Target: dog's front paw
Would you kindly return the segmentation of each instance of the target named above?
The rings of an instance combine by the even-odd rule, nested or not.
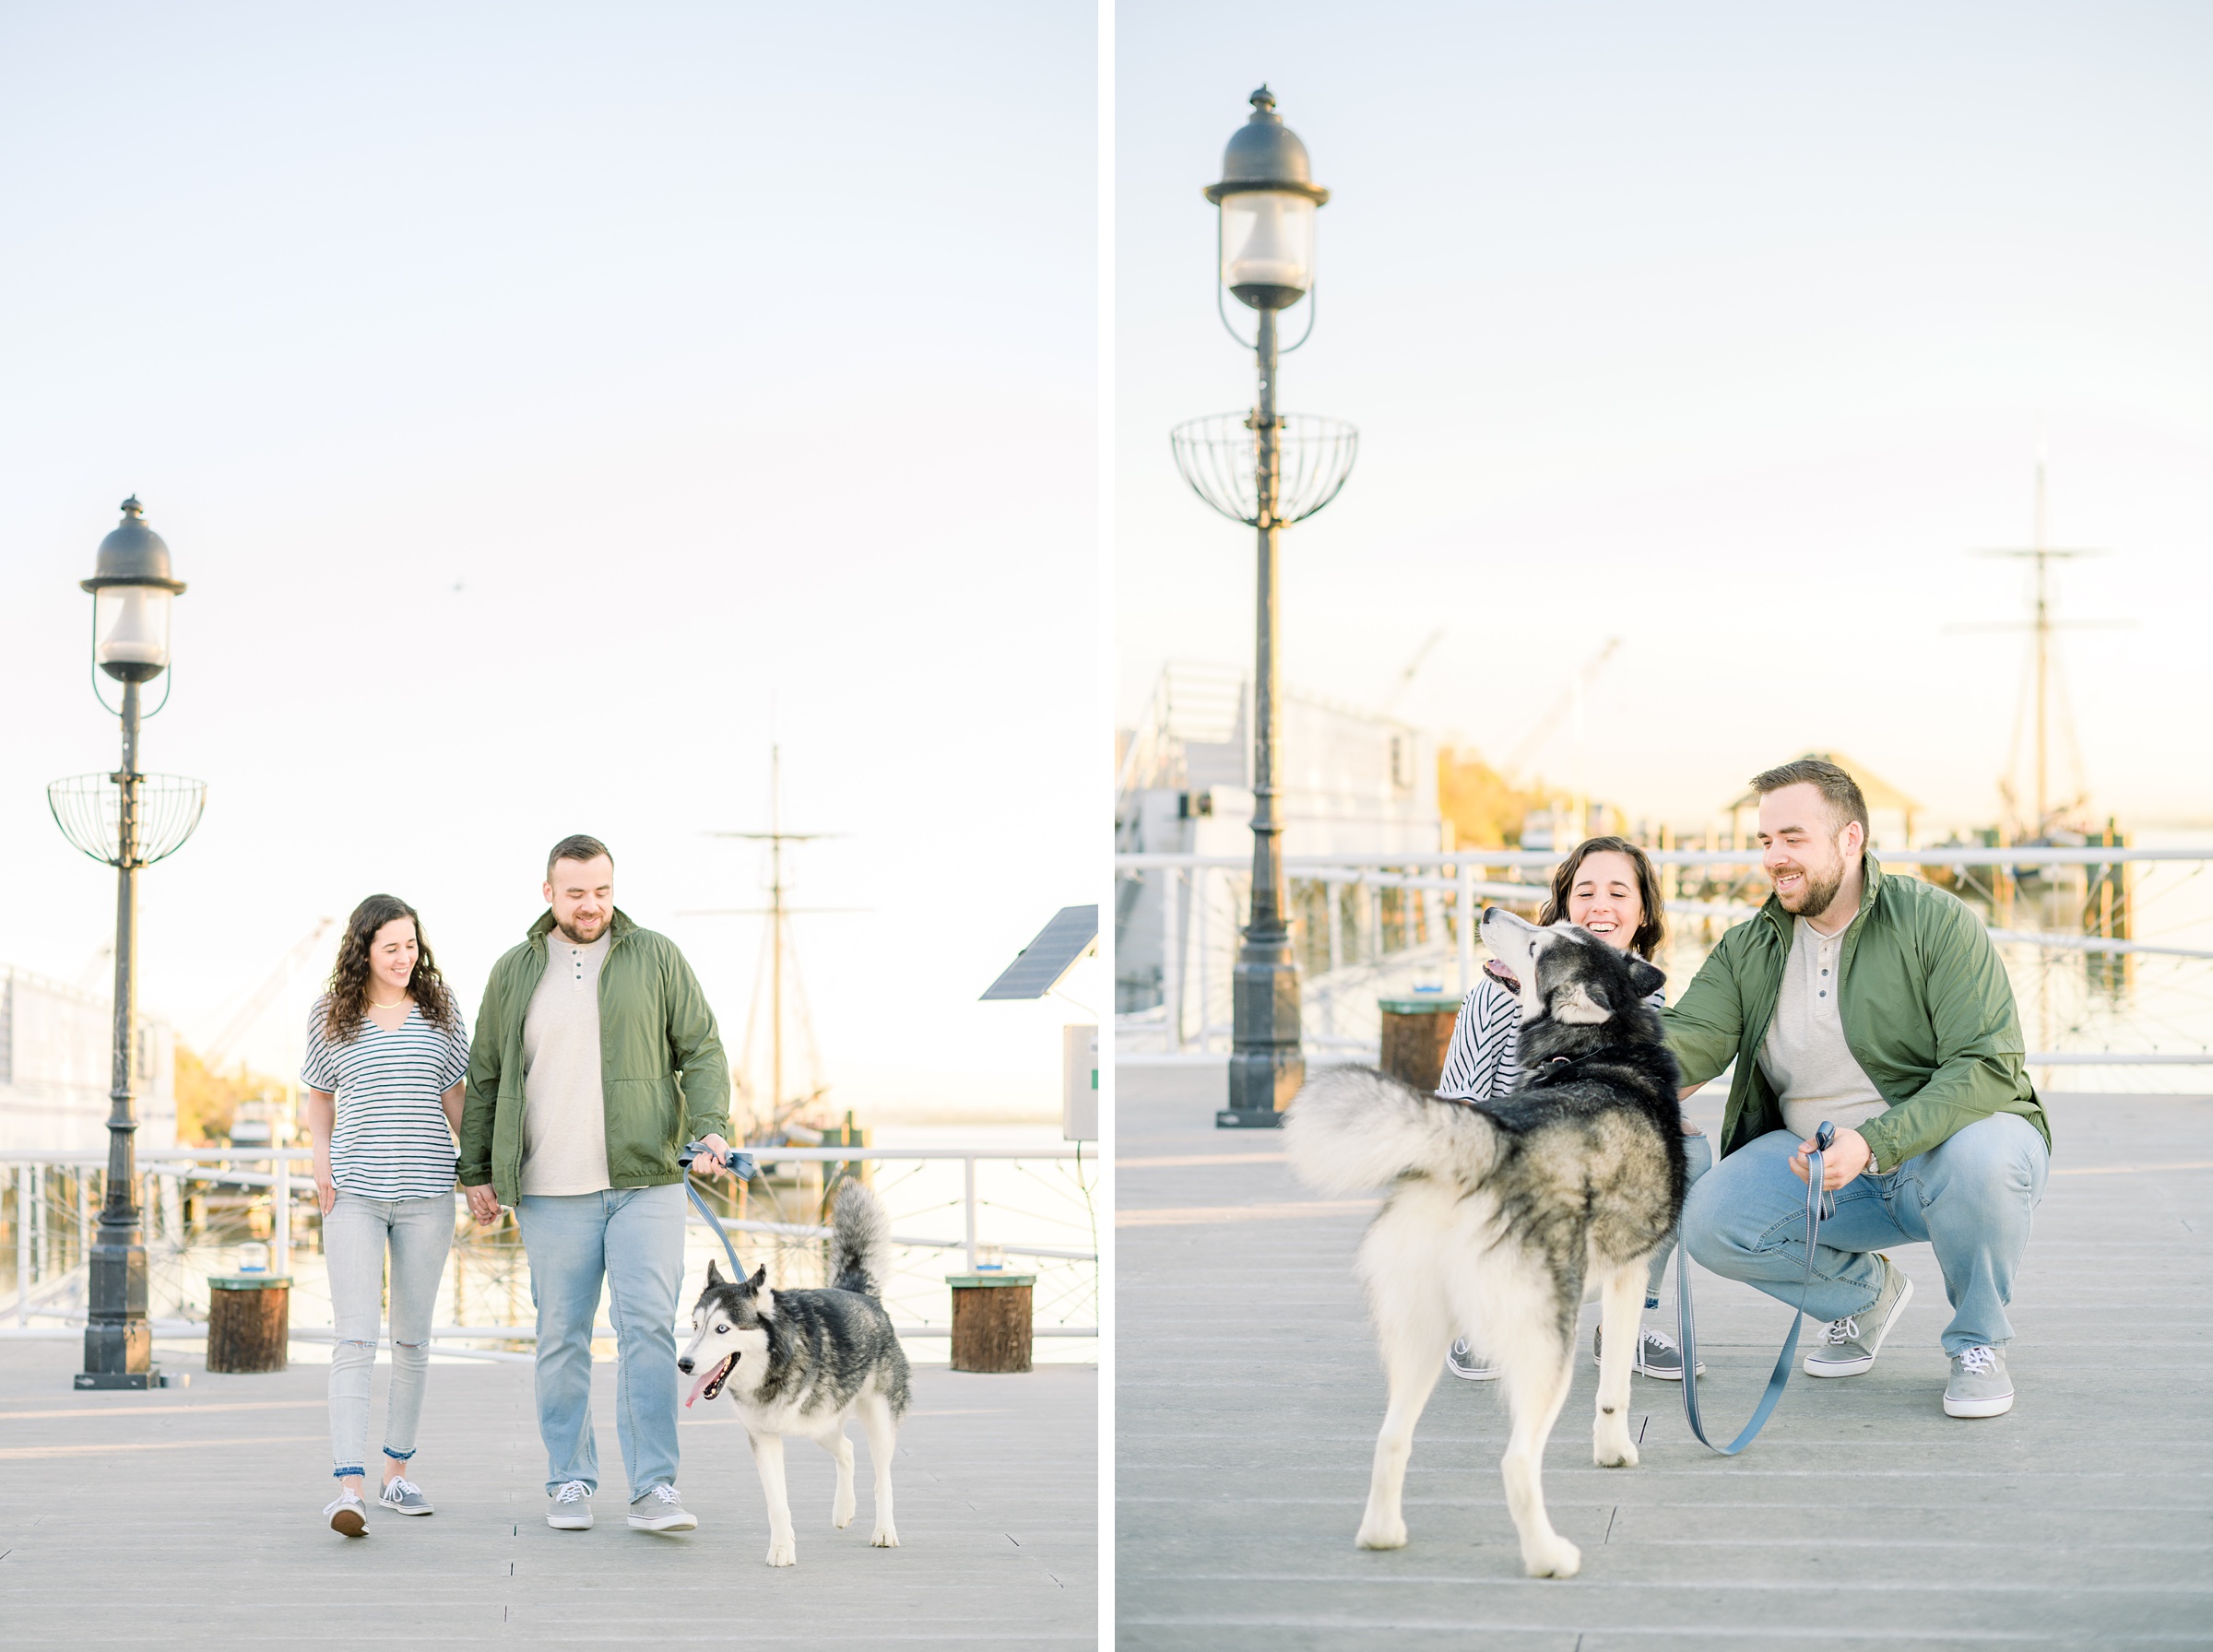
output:
[[[857,1504],[852,1494],[840,1495],[834,1503],[833,1516],[834,1528],[842,1530],[852,1522],[856,1513]]]
[[[773,1567],[786,1567],[797,1564],[796,1539],[789,1537],[773,1538],[766,1557],[766,1564]]]
[[[1594,1461],[1601,1468],[1632,1468],[1638,1466],[1639,1459],[1638,1451],[1626,1428],[1617,1424],[1610,1429],[1603,1421],[1594,1438]]]
[[[887,1525],[879,1528],[873,1534],[871,1540],[872,1546],[887,1548],[899,1546],[899,1540],[894,1528]]]
[[[1364,1521],[1356,1538],[1356,1546],[1369,1550],[1387,1550],[1403,1547],[1407,1541],[1407,1530],[1403,1518],[1399,1516],[1385,1517],[1370,1515]]]
[[[1530,1576],[1567,1578],[1576,1575],[1580,1565],[1580,1553],[1577,1546],[1556,1534],[1551,1540],[1524,1546],[1525,1570]]]

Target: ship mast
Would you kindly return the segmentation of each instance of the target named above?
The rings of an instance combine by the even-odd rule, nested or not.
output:
[[[769,829],[764,832],[713,832],[709,836],[765,843],[769,849],[768,905],[761,908],[697,910],[680,914],[692,916],[763,915],[770,920],[763,941],[767,957],[766,981],[769,1001],[770,1089],[764,1126],[772,1132],[782,1127],[787,1116],[818,1098],[822,1092],[817,1072],[815,1087],[801,1096],[787,1095],[785,1044],[787,952],[792,965],[789,994],[807,1033],[806,1049],[811,1055],[811,1033],[799,987],[789,920],[795,915],[862,910],[854,908],[800,908],[790,905],[783,861],[784,844],[816,841],[842,834],[787,832],[781,826],[780,746],[772,742],[770,756]],[[742,1056],[750,1057],[752,1020],[749,1018],[748,1046]],[[754,1006],[759,1007],[760,977],[756,977]]]
[[[2076,794],[2056,804],[2052,796],[2050,749],[2055,670],[2054,634],[2060,629],[2083,629],[2119,623],[2112,621],[2060,621],[2053,618],[2050,579],[2051,563],[2106,554],[2097,549],[2054,548],[2048,543],[2045,456],[2040,441],[2035,464],[2033,542],[2030,547],[1986,549],[1976,554],[2030,561],[2033,571],[2031,614],[2027,621],[2009,621],[1947,628],[1957,631],[2029,631],[2030,634],[2030,694],[2034,749],[2034,815],[2027,823],[2030,836],[2040,837],[2051,831],[2055,816],[2084,802],[2089,793],[2077,751],[2076,759]],[[2008,753],[2008,775],[2000,785],[2010,812],[2016,808],[2011,769],[2018,756],[2020,724],[2016,717],[2013,749]]]

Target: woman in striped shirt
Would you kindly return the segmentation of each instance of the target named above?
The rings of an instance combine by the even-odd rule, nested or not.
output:
[[[312,1011],[302,1073],[337,1337],[327,1388],[337,1496],[323,1512],[333,1528],[351,1538],[366,1535],[363,1487],[372,1372],[382,1328],[387,1249],[393,1367],[387,1402],[381,1505],[403,1515],[430,1515],[433,1505],[407,1474],[425,1385],[433,1308],[455,1229],[456,1142],[464,1097],[468,1043],[461,1014],[433,960],[414,909],[392,895],[373,895],[361,903],[349,917],[326,993]]]
[[[1604,836],[1585,840],[1556,867],[1539,923],[1548,926],[1564,920],[1580,926],[1615,948],[1649,960],[1664,937],[1663,907],[1655,873],[1643,850],[1622,837]],[[1519,985],[1497,961],[1491,960],[1461,1007],[1437,1093],[1449,1098],[1481,1102],[1515,1089],[1521,1082],[1518,1045],[1521,1014]],[[1665,1332],[1643,1327],[1632,1369],[1645,1375],[1680,1381],[1682,1371],[1681,1349]],[[1465,1338],[1453,1343],[1447,1367],[1456,1375],[1470,1381],[1493,1380],[1497,1372],[1473,1356]],[[1711,1149],[1705,1137],[1684,1122],[1689,1178],[1694,1181],[1712,1165]],[[1673,1238],[1652,1260],[1645,1307],[1655,1306]],[[1664,998],[1657,990],[1650,1000],[1657,1009]]]

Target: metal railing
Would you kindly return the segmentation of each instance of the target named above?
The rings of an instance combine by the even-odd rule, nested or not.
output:
[[[78,1334],[83,1323],[82,1309],[51,1306],[82,1279],[99,1209],[93,1188],[106,1164],[105,1152],[81,1150],[0,1150],[0,1183],[14,1194],[12,1233],[15,1300],[0,1309],[0,1319],[14,1318],[14,1327],[0,1326],[0,1338],[66,1338]],[[295,1174],[294,1165],[314,1161],[312,1148],[151,1148],[141,1152],[138,1172],[149,1189],[140,1207],[150,1214],[160,1207],[151,1192],[161,1180],[267,1191],[270,1210],[269,1249],[273,1259],[292,1256],[291,1209],[295,1195],[314,1190],[313,1176]],[[1081,1176],[1083,1147],[1066,1150],[1012,1147],[908,1148],[771,1146],[747,1148],[760,1165],[958,1162],[963,1165],[961,1237],[893,1232],[892,1245],[902,1249],[963,1253],[968,1271],[976,1272],[980,1250],[978,1163],[1040,1160],[1076,1163]],[[781,1239],[822,1240],[833,1234],[827,1225],[722,1216],[716,1221],[726,1232]],[[434,1327],[433,1346],[462,1340],[533,1341],[538,1334],[531,1325],[503,1324]],[[1091,1249],[998,1242],[1000,1254],[1050,1263],[1097,1264],[1095,1242]],[[57,1209],[75,1214],[77,1260],[59,1270],[50,1266]],[[166,1317],[153,1321],[157,1337],[182,1340],[206,1335],[204,1323]],[[1096,1338],[1096,1325],[1040,1324],[1032,1334],[1050,1338]],[[74,1198],[55,1200],[43,1186],[47,1171],[76,1172]],[[895,1327],[902,1337],[943,1337],[951,1328],[924,1324]],[[293,1340],[328,1341],[333,1334],[326,1328],[293,1327]],[[704,1228],[708,1221],[687,1201],[687,1222]],[[69,1321],[59,1327],[30,1326],[33,1318]],[[614,1335],[610,1328],[595,1328],[595,1337]],[[527,1358],[478,1352],[470,1357]]]
[[[1533,905],[1546,899],[1546,875],[1564,856],[1555,851],[1477,848],[1449,852],[1396,851],[1286,856],[1288,878],[1321,886],[1333,930],[1340,890],[1392,890],[1419,899],[1423,928],[1450,933],[1450,950],[1432,943],[1377,958],[1377,964],[1454,963],[1462,997],[1474,984],[1478,902]],[[1217,876],[1232,884],[1250,871],[1248,856],[1175,853],[1120,853],[1115,858],[1118,876],[1165,875],[1162,1001],[1157,1009],[1118,1017],[1118,1027],[1140,1037],[1158,1028],[1160,1049],[1118,1051],[1116,1059],[1138,1066],[1218,1058],[1215,1043],[1231,1030],[1212,1021],[1209,1009],[1228,973],[1227,951],[1234,946],[1235,902],[1227,923],[1215,916],[1208,885]],[[2111,866],[2127,863],[2213,863],[2213,848],[2146,848],[2094,844],[2077,846],[1958,845],[1876,851],[1885,866],[2017,869]],[[2026,931],[1992,924],[1993,940],[2076,953],[2213,960],[2213,950],[2092,935]],[[2213,1066],[2213,1048],[2198,1051],[2043,1051],[2028,1055],[2030,1065],[2133,1067]],[[1646,849],[1651,861],[1662,868],[1755,867],[1762,852],[1748,849]],[[1757,912],[1757,903],[1670,898],[1667,910],[1688,917],[1742,919]],[[1306,1042],[1317,1054],[1375,1056],[1374,1041],[1315,1034]],[[1496,871],[1540,874],[1518,880],[1485,875]],[[1200,1025],[1186,1031],[1194,1000]]]

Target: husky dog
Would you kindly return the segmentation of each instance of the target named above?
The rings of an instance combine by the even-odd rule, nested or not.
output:
[[[771,1291],[764,1266],[741,1281],[725,1280],[713,1260],[692,1316],[694,1337],[677,1363],[680,1373],[697,1377],[685,1404],[728,1393],[745,1424],[766,1497],[771,1527],[768,1565],[796,1564],[796,1537],[786,1490],[783,1443],[788,1434],[813,1438],[837,1463],[833,1525],[842,1530],[856,1514],[853,1446],[843,1429],[857,1413],[867,1435],[873,1471],[874,1546],[897,1547],[890,1473],[897,1421],[909,1405],[909,1365],[880,1299],[889,1221],[876,1195],[858,1183],[848,1183],[837,1196],[833,1216],[831,1288]]]
[[[1541,1490],[1542,1453],[1568,1391],[1578,1313],[1589,1289],[1604,1304],[1594,1458],[1601,1467],[1634,1467],[1639,1457],[1626,1422],[1647,1264],[1675,1225],[1687,1185],[1677,1099],[1678,1068],[1646,998],[1664,979],[1652,966],[1567,923],[1541,929],[1498,909],[1485,909],[1480,934],[1521,985],[1522,1087],[1488,1102],[1465,1103],[1425,1093],[1371,1068],[1326,1069],[1309,1081],[1286,1115],[1286,1145],[1295,1173],[1315,1187],[1342,1192],[1390,1189],[1359,1249],[1358,1267],[1379,1337],[1390,1394],[1358,1545],[1387,1550],[1407,1542],[1401,1500],[1413,1433],[1455,1337],[1465,1335],[1500,1368],[1512,1426],[1502,1475],[1529,1575],[1568,1577],[1580,1569],[1580,1552],[1550,1525]]]

